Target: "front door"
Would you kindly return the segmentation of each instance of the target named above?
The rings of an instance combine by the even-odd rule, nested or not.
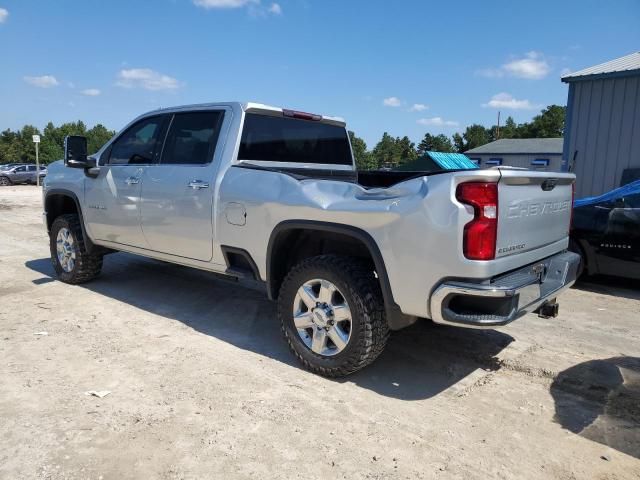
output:
[[[226,110],[217,110],[179,112],[172,116],[159,163],[145,169],[142,184],[141,224],[143,233],[153,251],[204,261],[212,260],[213,252],[213,233],[212,218],[216,173],[219,162],[218,158],[221,148],[217,147],[218,142],[223,143],[225,136],[220,134]]]
[[[140,196],[144,171],[157,160],[162,143],[165,115],[144,118],[137,122],[120,135],[102,155],[100,159],[99,175],[95,178],[87,177],[85,181],[85,219],[93,238],[141,248],[148,248],[140,224]]]
[[[11,177],[11,181],[15,183],[20,183],[28,181],[28,179],[29,175],[26,164],[22,166],[16,167],[14,170],[14,175]]]

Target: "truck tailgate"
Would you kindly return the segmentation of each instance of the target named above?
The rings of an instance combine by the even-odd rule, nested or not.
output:
[[[574,174],[551,172],[538,172],[504,169],[500,168],[501,176],[498,187],[498,220],[496,258],[512,255],[536,249],[564,239],[568,236],[571,216]]]

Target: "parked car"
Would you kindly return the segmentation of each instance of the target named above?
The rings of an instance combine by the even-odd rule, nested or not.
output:
[[[0,171],[0,186],[5,186],[13,184],[22,184],[27,183],[32,184],[36,184],[36,176],[37,166],[33,164],[21,164]],[[47,168],[43,166],[40,166],[39,174],[41,181],[47,174]]]
[[[599,196],[578,200],[575,203],[570,249],[581,256],[581,265],[579,273],[596,274],[604,274],[637,279],[640,279],[640,180]]]
[[[13,168],[17,166],[24,165],[23,163],[11,163],[7,164],[4,164],[0,165],[0,171],[5,170],[7,170]]]
[[[357,173],[345,124],[341,119],[249,103],[233,102],[157,110],[138,117],[91,157],[84,137],[66,137],[65,162],[50,164],[44,190],[44,221],[50,236],[51,261],[60,280],[74,285],[98,276],[106,253],[124,251],[224,274],[233,280],[247,278],[263,287],[270,298],[277,301],[278,315],[286,342],[305,368],[326,376],[345,376],[373,362],[383,350],[390,331],[408,326],[423,316],[437,323],[462,327],[491,328],[504,325],[534,310],[546,317],[558,315],[557,295],[574,282],[580,257],[567,251],[574,175],[504,168],[453,170],[370,172],[364,175]]]

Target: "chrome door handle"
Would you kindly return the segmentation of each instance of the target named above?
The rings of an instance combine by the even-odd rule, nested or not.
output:
[[[140,182],[140,178],[132,176],[126,179],[125,182],[128,185],[134,185],[139,183]]]
[[[207,188],[209,187],[209,183],[199,180],[192,180],[188,185],[189,188],[196,190]]]

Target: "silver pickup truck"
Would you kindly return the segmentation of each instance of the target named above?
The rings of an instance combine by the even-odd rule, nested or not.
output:
[[[357,172],[344,120],[253,103],[228,102],[156,110],[136,118],[96,153],[88,157],[84,137],[67,137],[64,162],[51,164],[44,188],[44,221],[50,236],[51,258],[60,280],[73,284],[89,281],[99,274],[105,254],[124,251],[257,282],[276,303],[283,334],[293,352],[307,369],[328,376],[345,376],[371,363],[383,350],[391,330],[401,329],[421,318],[459,327],[488,328],[505,325],[531,311],[544,316],[557,316],[556,296],[574,282],[580,257],[567,251],[574,175],[503,168],[409,172]]]

